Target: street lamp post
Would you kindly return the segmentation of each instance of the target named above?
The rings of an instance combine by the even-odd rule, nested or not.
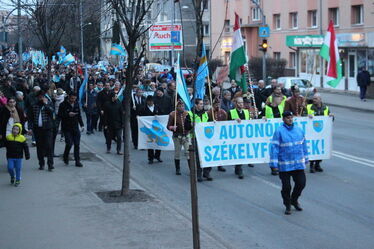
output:
[[[84,48],[83,31],[83,11],[82,0],[80,0],[80,37],[81,43],[80,41],[81,45],[81,64],[85,63],[84,62]]]
[[[20,0],[18,0],[17,4],[18,10],[17,20],[18,30],[18,47],[19,67],[19,71],[21,71],[23,70],[23,66],[22,49],[22,40],[21,27],[20,22],[21,24],[21,4]]]
[[[250,1],[260,10],[262,18],[262,26],[266,26],[266,18],[263,9],[260,7],[259,2],[260,1],[252,0]],[[266,82],[266,52],[264,49],[263,53],[262,62],[262,77],[265,82]]]

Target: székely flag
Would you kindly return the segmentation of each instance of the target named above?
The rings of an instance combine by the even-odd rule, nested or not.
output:
[[[122,56],[126,55],[126,53],[124,49],[121,45],[113,43],[111,47],[110,54],[113,55],[118,55]]]
[[[195,84],[196,88],[195,93],[195,97],[200,99],[204,99],[205,87],[205,80],[209,73],[207,59],[206,53],[205,46],[206,45],[202,44],[202,54],[200,60],[199,67],[197,73]]]

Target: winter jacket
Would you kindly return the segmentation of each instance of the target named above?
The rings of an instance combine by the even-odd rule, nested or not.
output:
[[[61,129],[64,131],[69,131],[79,129],[79,125],[83,128],[84,124],[82,120],[80,109],[78,102],[76,102],[72,105],[67,101],[69,100],[64,100],[59,107],[59,111],[58,115],[61,119]],[[71,112],[77,113],[78,114],[70,118],[69,114]]]
[[[47,104],[45,104],[39,101],[33,106],[32,107],[30,114],[28,115],[29,121],[29,126],[33,127],[32,128],[32,129],[37,128],[48,129],[52,129],[54,128],[55,120],[55,115],[54,110],[53,103],[49,101]],[[40,128],[38,123],[39,119],[39,116],[40,112],[42,116],[42,125]]]
[[[271,168],[278,168],[280,172],[284,172],[296,170],[304,170],[308,161],[308,155],[307,148],[304,131],[296,125],[289,126],[283,123],[275,132],[271,141],[270,146],[270,164],[269,164]]]
[[[172,111],[173,107],[172,103],[171,98],[165,95],[161,96],[163,97],[155,96],[154,99],[154,104],[158,107],[159,111],[159,115],[168,115]]]
[[[87,102],[87,107],[84,107],[84,111],[89,114],[97,114],[98,112],[96,103],[98,94],[94,89],[86,91],[85,91],[84,95],[82,99],[82,106],[84,106]]]
[[[106,102],[104,106],[104,125],[109,127],[107,128],[112,129],[121,129],[123,126],[123,110],[121,102],[120,103],[117,99],[115,102],[111,101],[110,102]]]
[[[7,150],[6,157],[9,158],[23,158],[23,153],[25,153],[25,158],[28,160],[30,157],[29,149],[27,144],[26,139],[22,134],[22,126],[20,123],[16,123],[12,126],[18,126],[20,130],[20,131],[19,135],[14,136],[13,134],[6,135],[6,139],[5,144]]]
[[[356,78],[358,86],[361,87],[365,87],[366,85],[366,87],[370,85],[370,73],[368,71],[364,70],[358,73]]]

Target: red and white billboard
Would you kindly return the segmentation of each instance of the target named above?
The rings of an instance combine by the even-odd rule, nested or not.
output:
[[[150,51],[171,51],[174,43],[174,50],[182,50],[183,48],[182,31],[182,26],[180,25],[154,25],[150,28],[149,33],[149,47]]]

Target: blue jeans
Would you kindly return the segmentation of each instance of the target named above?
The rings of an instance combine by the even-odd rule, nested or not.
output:
[[[8,158],[8,171],[11,177],[14,178],[14,174],[16,176],[16,180],[19,181],[21,178],[22,159],[23,158]]]

